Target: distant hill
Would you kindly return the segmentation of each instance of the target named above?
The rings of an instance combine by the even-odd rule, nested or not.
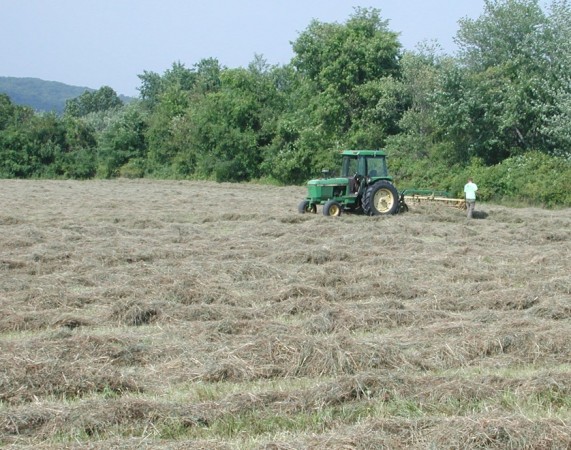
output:
[[[66,100],[74,98],[79,96],[86,91],[95,91],[93,89],[86,87],[73,86],[54,81],[47,81],[36,78],[0,77],[0,92],[8,95],[13,103],[19,105],[28,106],[37,111],[46,112],[54,112],[57,114],[62,114],[65,108]],[[120,95],[121,100],[127,104],[132,98]]]

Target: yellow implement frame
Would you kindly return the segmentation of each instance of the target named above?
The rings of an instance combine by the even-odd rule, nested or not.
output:
[[[464,199],[458,198],[451,198],[448,192],[444,191],[421,190],[415,189],[410,189],[400,192],[408,206],[412,206],[434,202],[464,210],[466,209],[466,203]]]

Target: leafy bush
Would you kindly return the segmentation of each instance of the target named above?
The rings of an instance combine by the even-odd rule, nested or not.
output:
[[[508,201],[550,207],[571,205],[571,191],[568,184],[571,179],[571,161],[562,157],[550,156],[544,153],[534,151],[509,158],[494,166],[485,166],[480,158],[473,158],[467,166],[450,166],[443,160],[432,158],[413,159],[402,155],[390,158],[389,171],[393,176],[400,191],[409,188],[419,188],[445,190],[457,197],[463,197],[463,187],[469,177],[473,178],[479,188],[478,195],[479,200],[497,202]]]
[[[126,178],[142,178],[145,173],[145,160],[141,158],[135,158],[130,160],[119,169],[119,176]]]
[[[248,176],[246,168],[243,165],[241,161],[235,159],[231,161],[222,161],[217,163],[214,170],[216,182],[235,182],[246,181]]]
[[[93,178],[96,173],[96,157],[95,152],[91,149],[81,149],[69,157],[69,164],[66,173],[68,177],[76,179],[86,179]]]
[[[494,166],[486,167],[477,163],[471,164],[465,171],[465,179],[469,176],[473,177],[479,188],[479,197],[485,201],[503,201],[508,200],[551,207],[558,206],[571,206],[571,192],[569,188],[569,181],[571,177],[571,162],[561,157],[550,156],[537,151],[533,151],[509,158]]]

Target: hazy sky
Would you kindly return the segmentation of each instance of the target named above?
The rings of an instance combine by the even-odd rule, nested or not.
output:
[[[436,40],[449,55],[456,51],[453,39],[458,29],[458,20],[464,17],[476,18],[484,12],[484,0],[362,0],[245,0],[0,0],[0,76],[31,77],[97,89],[105,85],[110,86],[119,94],[137,96],[140,81],[137,75],[146,70],[162,74],[178,61],[189,68],[204,58],[215,57],[225,67],[246,67],[256,54],[262,54],[269,64],[286,64],[294,56],[290,45],[314,18],[322,22],[345,22],[358,6],[380,8],[382,18],[389,20],[389,28],[400,34],[400,41],[404,48],[413,49],[423,40]]]

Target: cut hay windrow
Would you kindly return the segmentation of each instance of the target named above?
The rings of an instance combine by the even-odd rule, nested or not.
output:
[[[0,180],[0,448],[162,448],[166,449],[319,448],[567,448],[571,446],[571,343],[571,211],[477,205],[481,213],[468,223],[462,210],[421,204],[406,214],[369,217],[349,214],[338,217],[298,213],[297,204],[305,188],[180,181],[121,180],[88,182]]]

